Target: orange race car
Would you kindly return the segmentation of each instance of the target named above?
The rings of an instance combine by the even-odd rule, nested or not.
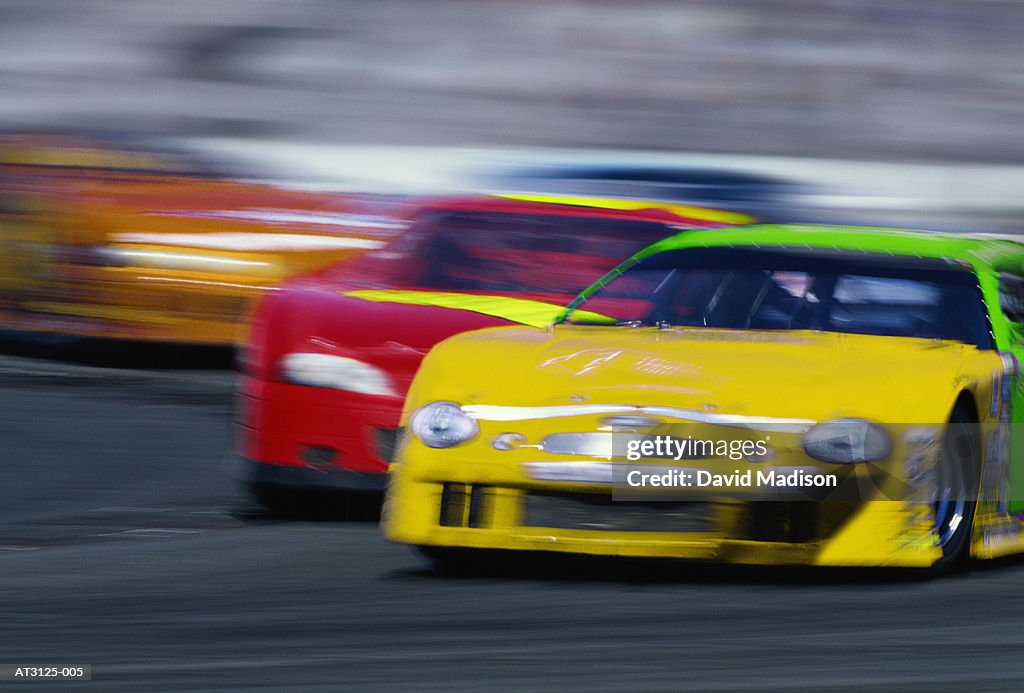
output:
[[[403,228],[404,200],[377,195],[326,193],[245,180],[219,172],[186,152],[97,136],[0,135],[0,328],[97,337],[223,345],[240,343],[251,300],[291,276],[312,271],[364,250],[381,247]]]

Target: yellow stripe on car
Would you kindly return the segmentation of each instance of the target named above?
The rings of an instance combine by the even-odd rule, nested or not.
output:
[[[431,306],[470,311],[534,327],[544,327],[550,324],[565,311],[563,306],[527,299],[487,295],[474,295],[459,293],[398,290],[357,290],[342,293],[344,295],[369,301]],[[614,324],[614,319],[597,313],[587,312],[583,316],[577,311],[576,318],[584,317],[596,323]]]
[[[660,209],[687,218],[733,225],[749,224],[756,221],[754,217],[740,213],[710,208],[646,200],[598,198],[532,194],[500,194],[494,196],[506,199],[523,201],[632,211],[648,209]]]

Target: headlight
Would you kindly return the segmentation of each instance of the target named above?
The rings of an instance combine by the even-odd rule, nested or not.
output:
[[[890,436],[885,429],[878,425],[865,420],[864,419],[838,419],[818,424],[805,433],[803,439],[803,446],[809,456],[820,461],[836,463],[857,463],[875,461],[886,457],[890,454],[892,447]]]
[[[275,273],[275,267],[271,262],[264,260],[255,260],[207,253],[172,250],[153,250],[119,247],[101,247],[97,253],[105,260],[104,264],[116,267],[132,267],[173,270],[264,275]]]
[[[297,384],[343,390],[372,395],[397,396],[395,391],[386,373],[376,366],[351,358],[319,353],[290,353],[283,357],[280,363],[281,374],[286,381]]]
[[[427,404],[418,410],[411,419],[411,430],[430,448],[448,448],[471,439],[478,434],[477,422],[464,413],[460,406],[451,402],[440,401]]]

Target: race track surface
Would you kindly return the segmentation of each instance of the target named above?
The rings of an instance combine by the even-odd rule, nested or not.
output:
[[[1014,561],[943,579],[920,582],[900,575],[710,570],[660,570],[601,563],[464,577],[440,576],[404,547],[384,543],[372,521],[334,516],[288,520],[263,516],[245,501],[220,469],[230,442],[232,376],[224,370],[163,371],[119,370],[3,355],[0,359],[0,438],[3,458],[0,491],[0,664],[55,663],[92,665],[92,683],[23,684],[24,690],[373,690],[406,691],[459,690],[677,691],[682,690],[1012,690],[1021,684],[1024,564]]]

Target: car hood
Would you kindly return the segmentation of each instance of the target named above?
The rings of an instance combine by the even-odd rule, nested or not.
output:
[[[823,420],[840,417],[863,417],[896,423],[944,422],[958,393],[969,386],[990,393],[994,375],[1002,374],[1002,362],[997,352],[941,341],[802,331],[772,332],[697,328],[675,329],[563,326],[550,329],[505,328],[462,335],[448,340],[431,353],[420,372],[407,403],[408,410],[425,401],[443,399],[477,406],[536,407],[596,404],[673,407],[725,415]]]
[[[438,343],[458,333],[515,323],[550,323],[562,310],[569,297],[560,297],[551,302],[509,296],[464,294],[393,289],[370,290],[300,281],[264,302],[255,320],[253,343],[260,345],[258,353],[252,354],[257,370],[269,374],[277,360],[287,352],[314,351],[356,358],[384,369],[404,392],[427,352]]]

